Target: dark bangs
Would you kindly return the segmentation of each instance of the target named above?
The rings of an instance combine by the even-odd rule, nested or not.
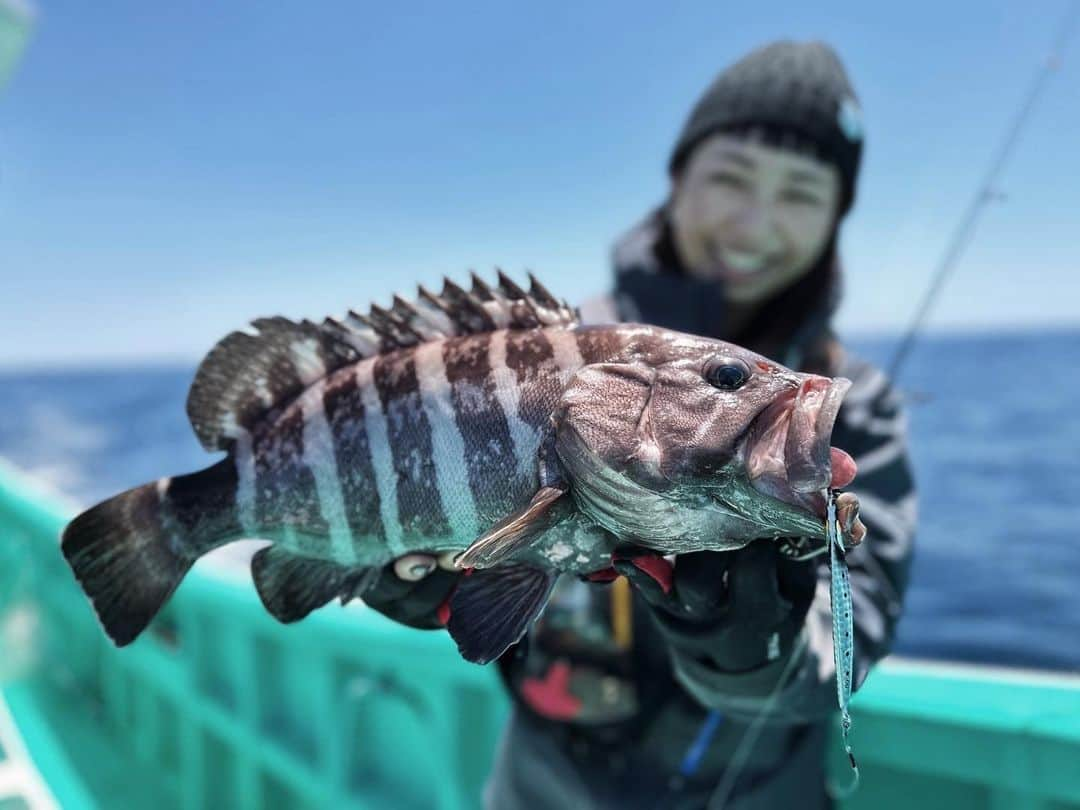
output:
[[[719,134],[731,135],[741,140],[777,148],[803,156],[813,158],[823,163],[835,165],[837,161],[821,143],[802,132],[789,126],[754,123],[742,125],[729,125],[709,132],[692,145],[682,151],[677,161],[672,167],[672,173],[676,175],[680,173],[689,157],[700,143],[709,137]]]

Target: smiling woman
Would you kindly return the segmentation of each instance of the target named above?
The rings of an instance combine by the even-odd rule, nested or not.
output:
[[[838,169],[813,157],[770,145],[756,132],[744,138],[724,133],[710,136],[690,157],[673,182],[671,213],[674,243],[689,274],[699,279],[724,281],[729,302],[754,302],[777,292],[811,269],[830,239],[841,193]]]
[[[785,503],[811,502],[823,512],[830,507],[853,537],[863,535],[856,502],[873,503],[863,543],[846,554],[852,578],[842,578],[843,564],[822,565],[807,537],[755,540],[743,549],[658,556],[648,538],[617,550],[613,566],[634,588],[623,598],[616,583],[609,600],[592,585],[566,584],[557,590],[525,653],[500,661],[517,704],[489,789],[490,808],[585,806],[828,808],[822,756],[826,719],[889,648],[901,609],[911,551],[914,501],[899,404],[882,374],[844,352],[830,326],[840,287],[837,234],[852,203],[863,139],[854,92],[837,55],[821,42],[774,42],[751,53],[719,75],[691,111],[668,162],[671,184],[667,200],[620,240],[614,252],[616,280],[608,311],[621,318],[734,341],[793,368],[851,379],[851,388],[838,411],[842,386],[811,382],[768,408],[740,452],[755,472],[754,489]],[[742,390],[762,371],[719,356],[703,372],[719,391]],[[695,422],[653,410],[652,435],[676,435],[679,425]],[[801,441],[835,416],[835,442]],[[856,475],[856,468],[880,455],[883,465]],[[834,603],[840,654],[832,654]]]

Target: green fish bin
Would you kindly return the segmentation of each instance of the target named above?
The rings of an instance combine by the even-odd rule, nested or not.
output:
[[[117,650],[104,634],[59,551],[59,533],[73,513],[5,467],[0,469],[0,643],[3,649],[4,698],[39,769],[62,808],[142,808],[476,808],[508,706],[494,669],[463,662],[446,633],[405,629],[360,605],[332,606],[295,625],[283,626],[266,614],[245,571],[218,570],[200,563],[187,577],[149,632],[130,646]]]
[[[265,613],[244,570],[198,564],[148,633],[124,650],[108,642],[58,550],[59,533],[76,508],[41,490],[9,467],[0,466],[0,667],[3,701],[35,766],[62,808],[476,808],[508,706],[494,669],[465,663],[445,633],[409,630],[357,605],[327,607],[297,625],[281,626]],[[884,662],[853,700],[853,743],[863,772],[862,787],[841,809],[1080,810],[1080,678],[909,662]],[[833,781],[843,786],[851,777],[836,739],[827,751]]]

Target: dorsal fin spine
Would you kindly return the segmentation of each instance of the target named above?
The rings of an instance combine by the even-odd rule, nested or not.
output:
[[[494,294],[489,286],[474,271],[470,273],[472,283],[472,294],[482,302],[488,302],[494,300]]]
[[[539,282],[535,276],[529,271],[528,276],[530,283],[529,297],[539,302],[545,307],[551,309],[558,309],[561,305],[559,301],[552,295],[544,285]]]
[[[497,272],[500,290],[506,295],[513,300],[527,299],[527,293],[523,290],[500,269]]]

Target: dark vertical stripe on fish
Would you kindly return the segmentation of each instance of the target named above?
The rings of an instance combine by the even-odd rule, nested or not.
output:
[[[182,531],[184,542],[192,551],[198,552],[217,545],[219,541],[238,537],[244,533],[236,507],[238,478],[234,462],[230,457],[207,469],[193,474],[171,477],[161,491],[162,508]]]
[[[377,359],[374,368],[374,380],[384,411],[397,482],[398,515],[405,536],[442,537],[452,534],[441,500],[432,450],[431,431],[420,397],[412,351],[400,351]]]
[[[489,354],[492,335],[485,334],[446,341],[443,356],[447,379],[450,384],[456,421],[464,442],[466,468],[481,524],[489,525],[504,517],[509,506],[515,503],[515,497],[525,486],[519,474],[521,460],[517,458],[507,419],[497,395]]]
[[[573,376],[584,364],[578,345],[577,335],[574,331],[562,328],[550,328],[543,331],[552,348],[555,365],[561,386],[565,387]]]
[[[369,537],[385,542],[386,536],[380,513],[380,503],[371,456],[371,449],[365,426],[365,409],[355,374],[337,374],[324,391],[324,410],[334,440],[336,463],[348,522],[356,541]]]
[[[519,391],[518,417],[535,430],[539,430],[545,426],[562,390],[551,344],[541,329],[515,331],[506,332],[506,365],[515,375]]]
[[[621,355],[625,340],[617,329],[598,326],[596,327],[579,327],[574,330],[580,354],[585,364],[603,363],[616,361]]]
[[[314,534],[328,534],[330,528],[323,516],[313,473],[304,462],[303,433],[303,411],[296,406],[285,409],[272,430],[253,437],[253,453],[255,462],[256,518],[259,529],[291,528]]]

